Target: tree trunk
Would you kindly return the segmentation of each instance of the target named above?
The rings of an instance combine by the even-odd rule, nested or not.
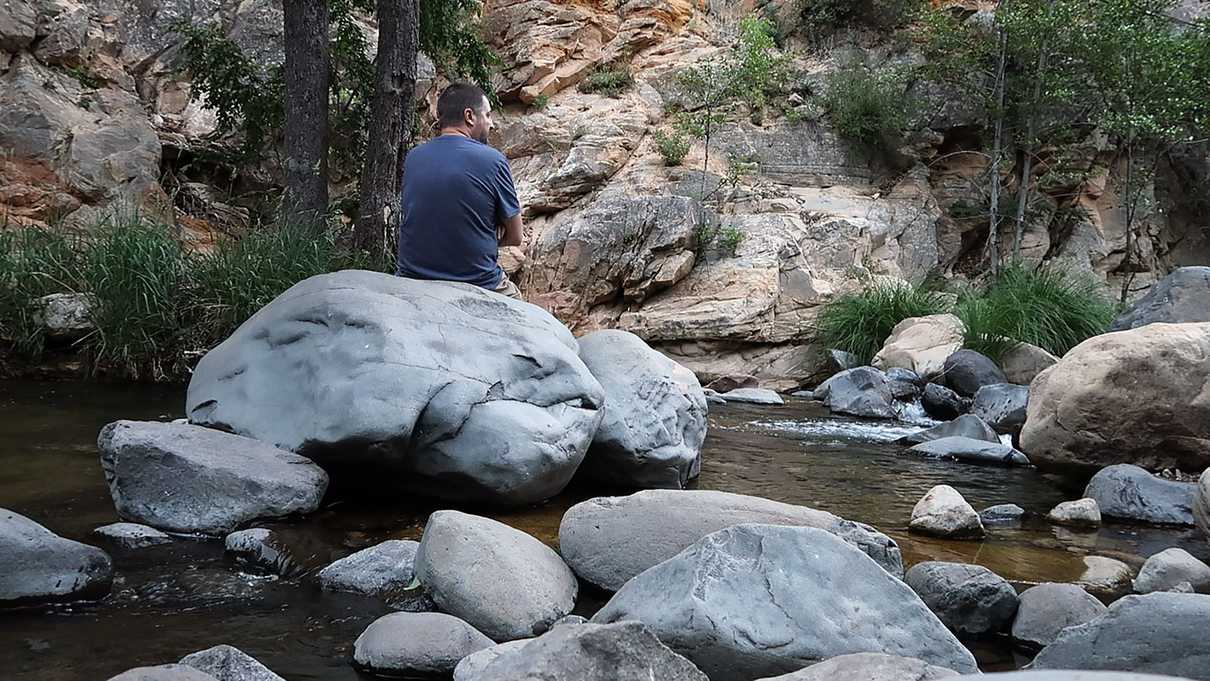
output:
[[[991,156],[990,177],[988,255],[993,276],[998,275],[1000,263],[999,248],[999,208],[1001,181],[999,168],[1002,149],[1007,51],[1007,35],[1002,27],[999,32],[999,56],[994,91],[994,97],[997,107],[994,112],[993,135],[993,148]]]
[[[366,158],[360,181],[360,210],[354,233],[354,247],[377,257],[384,254],[388,237],[397,227],[400,216],[400,184],[403,159],[411,142],[414,114],[413,95],[416,87],[419,34],[419,0],[377,0],[377,13],[379,32],[376,65],[376,84],[371,110]]]
[[[1033,99],[1027,119],[1026,143],[1020,176],[1013,243],[1012,242],[1013,261],[1020,261],[1020,250],[1024,237],[1026,213],[1031,193],[1033,155],[1038,143],[1035,139],[1038,118],[1040,114],[1037,109],[1041,106],[1041,77],[1047,66],[1047,48],[1044,43],[1040,49],[1033,93]]]
[[[317,233],[322,231],[328,206],[327,165],[328,141],[328,103],[330,62],[328,46],[329,9],[327,0],[284,0],[285,98],[284,165],[286,188],[283,204],[287,225],[303,227]]]

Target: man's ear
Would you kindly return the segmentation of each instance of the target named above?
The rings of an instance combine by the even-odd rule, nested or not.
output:
[[[464,110],[464,122],[468,127],[473,126],[475,119],[475,111],[469,107]]]

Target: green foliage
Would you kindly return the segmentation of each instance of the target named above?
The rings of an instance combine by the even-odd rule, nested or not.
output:
[[[331,35],[329,50],[331,62],[329,102],[329,124],[332,137],[331,154],[342,166],[357,169],[361,167],[368,138],[368,126],[376,76],[374,64],[367,56],[370,47],[356,21],[357,13],[371,13],[374,8],[374,0],[329,0]]]
[[[716,242],[719,248],[725,253],[733,257],[737,254],[738,249],[744,238],[744,234],[738,227],[732,226],[728,226],[720,229],[716,237]]]
[[[1012,263],[1004,267],[998,276],[982,289],[963,295],[954,311],[967,326],[966,346],[997,359],[1019,342],[1032,343],[1060,357],[1082,341],[1107,331],[1118,309],[1101,284],[1088,275],[1051,266],[1039,268],[1021,263]]]
[[[84,87],[90,89],[97,89],[103,86],[105,83],[104,79],[96,75],[84,65],[78,65],[76,66],[66,67],[65,71]]]
[[[658,149],[664,161],[665,165],[670,166],[680,165],[689,152],[690,147],[689,142],[685,135],[678,131],[667,133],[656,131],[654,135]]]
[[[580,92],[601,94],[610,97],[616,97],[633,85],[634,81],[632,76],[626,68],[600,68],[587,75],[579,85]]]
[[[539,111],[544,110],[549,104],[550,98],[546,95],[538,95],[531,103],[532,108]]]
[[[420,47],[444,73],[455,78],[471,80],[492,95],[492,69],[499,66],[500,61],[482,39],[481,22],[482,1],[478,0],[427,0],[421,2],[420,33]]]
[[[924,283],[908,284],[900,282],[875,282],[867,285],[859,291],[842,296],[826,304],[819,318],[817,332],[819,338],[829,349],[839,349],[853,353],[864,363],[869,363],[888,338],[895,325],[907,318],[946,313],[950,304],[945,296]]]
[[[740,22],[736,41],[722,59],[710,61],[687,69],[680,74],[680,82],[695,111],[705,110],[707,116],[718,108],[732,102],[742,102],[752,109],[759,109],[765,106],[770,96],[783,93],[788,86],[792,72],[789,58],[776,52],[776,28],[770,20],[747,15]]]
[[[824,100],[836,130],[843,137],[871,146],[889,146],[900,140],[912,112],[912,103],[906,92],[906,75],[901,71],[890,68],[875,72],[858,65],[850,65],[840,69],[829,77]]]
[[[798,0],[798,8],[801,22],[808,34],[815,37],[823,36],[844,28],[863,27],[884,30],[896,28],[910,22],[923,6],[922,0]]]
[[[46,295],[76,291],[80,288],[78,260],[72,239],[63,234],[39,228],[0,229],[0,338],[11,341],[16,349],[27,356],[36,357],[42,350],[42,338],[36,301]]]

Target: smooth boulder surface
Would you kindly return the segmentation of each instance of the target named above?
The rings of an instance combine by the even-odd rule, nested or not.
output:
[[[909,531],[940,537],[967,538],[982,538],[985,532],[979,516],[957,490],[947,485],[939,485],[934,487],[914,506],[909,524]]]
[[[679,491],[649,490],[622,497],[598,497],[576,504],[565,513],[559,528],[559,546],[563,557],[579,577],[601,588],[616,591],[632,578],[651,567],[671,558],[711,533],[738,524],[753,523],[812,527],[830,532],[859,548],[893,575],[903,575],[902,555],[894,541],[871,527],[843,519],[828,512],[756,497],[716,491],[698,490]]]
[[[498,644],[471,654],[459,661],[453,672],[453,681],[489,681],[482,675],[484,669],[493,661],[507,652],[518,649],[530,643],[534,638],[516,640]]]
[[[722,397],[728,402],[747,403],[761,405],[780,405],[784,404],[784,399],[777,393],[771,390],[759,388],[741,388],[722,393]]]
[[[1131,592],[1135,570],[1129,565],[1119,560],[1103,556],[1084,556],[1085,569],[1074,582],[1091,594],[1106,602],[1110,602]]]
[[[118,421],[105,426],[97,441],[112,500],[121,517],[170,532],[221,535],[255,519],[310,513],[317,509],[329,482],[326,473],[308,459],[241,436],[192,425],[152,422]]]
[[[980,417],[999,433],[1018,433],[1025,422],[1029,391],[1028,386],[1004,383],[983,386],[976,392],[970,413]]]
[[[274,673],[254,658],[229,645],[220,645],[188,655],[180,660],[180,664],[191,667],[211,675],[218,681],[286,681],[281,677]]]
[[[143,667],[132,669],[112,677],[107,681],[218,681],[214,676],[193,667],[181,664],[167,664],[162,665]]]
[[[955,352],[946,359],[944,365],[944,378],[946,385],[962,396],[973,398],[982,386],[1007,383],[1008,379],[994,361],[982,354],[972,350],[963,349]]]
[[[828,351],[828,360],[834,372],[838,372],[857,367],[862,365],[861,358],[853,353],[841,350],[832,349]]]
[[[963,414],[957,418],[907,436],[900,440],[905,443],[917,444],[950,437],[961,437],[999,444],[1000,440],[996,432],[985,422],[979,417],[972,414]]]
[[[1148,292],[1115,320],[1110,331],[1121,331],[1155,323],[1175,323],[1210,322],[1210,267],[1204,266],[1179,268],[1154,284]]]
[[[254,572],[279,575],[288,578],[299,577],[307,572],[307,566],[299,562],[282,538],[276,532],[263,528],[253,528],[230,533],[224,539],[224,548],[241,566]]]
[[[690,659],[711,678],[744,681],[794,671],[824,659],[855,652],[880,652],[918,658],[928,663],[965,672],[976,670],[974,658],[903,582],[887,573],[864,553],[830,533],[813,528],[764,525],[739,525],[710,534],[673,558],[647,570],[627,583],[592,619],[595,624],[637,620],[650,627],[663,643]]]
[[[574,606],[578,588],[576,577],[557,553],[534,537],[497,521],[456,511],[439,511],[430,515],[415,558],[415,574],[441,611],[460,617],[497,642],[529,637],[543,633],[556,621],[570,613]]]
[[[1103,469],[1094,475],[1086,487],[1084,496],[1096,500],[1102,516],[1116,519],[1149,523],[1193,526],[1194,522],[1193,509],[1195,495],[1197,488],[1196,484],[1160,479],[1140,467],[1129,464],[1117,464]]]
[[[355,641],[353,655],[354,665],[377,675],[440,679],[449,677],[459,662],[468,655],[495,645],[493,641],[465,621],[444,613],[419,613],[399,612],[383,616],[371,623]]]
[[[1020,523],[1025,514],[1025,510],[1020,506],[1013,504],[1000,504],[983,509],[979,514],[980,520],[985,526],[990,525],[999,525]]]
[[[912,566],[905,575],[905,581],[946,626],[958,634],[980,635],[1000,632],[1008,628],[1018,608],[1018,596],[1014,588],[1003,578],[983,566],[958,563],[927,561]]]
[[[1187,584],[1193,591],[1203,593],[1210,592],[1210,566],[1195,557],[1183,549],[1173,547],[1149,557],[1134,580],[1135,592],[1142,594],[1178,589],[1183,584]]]
[[[173,538],[167,534],[148,526],[135,523],[118,522],[96,528],[94,533],[109,541],[128,549],[137,549],[166,544],[173,542]]]
[[[578,344],[564,325],[538,307],[465,284],[414,280],[366,271],[347,271],[311,277],[293,286],[253,316],[198,363],[189,385],[186,408],[191,422],[219,427],[313,458],[319,463],[357,473],[378,486],[448,499],[519,505],[545,500],[563,490],[582,461],[602,416],[603,389],[578,356]]]
[[[902,368],[890,368],[885,373],[888,383],[888,387],[893,398],[901,402],[912,402],[921,395],[924,384],[923,379],[913,371]]]
[[[114,573],[111,560],[105,552],[97,548],[61,537],[30,519],[7,509],[0,508],[0,606],[97,598],[109,593]]]
[[[1210,361],[1210,323],[1192,324],[1153,324],[1132,330],[1096,336],[1075,347],[1058,363],[1041,374],[1031,385],[1026,423],[1020,435],[1022,447],[1038,467],[1092,474],[1109,464],[1131,463],[1153,471],[1171,468],[1193,472],[1210,467]]]
[[[815,398],[821,400],[833,412],[854,416],[872,418],[895,418],[894,398],[889,381],[883,372],[872,367],[858,367],[843,371],[830,378],[815,391]]]
[[[896,325],[880,350],[872,360],[872,366],[884,370],[896,367],[912,370],[926,379],[932,379],[943,372],[947,358],[962,347],[964,341],[965,327],[959,318],[951,313],[904,319]]]
[[[336,561],[321,570],[317,576],[321,587],[327,590],[377,596],[388,595],[395,591],[409,587],[415,577],[414,564],[419,547],[419,542],[407,540],[388,540],[357,552]]]
[[[1011,636],[1018,644],[1028,648],[1040,648],[1054,642],[1062,631],[1068,627],[1084,624],[1105,613],[1109,609],[1077,584],[1043,583],[1025,590],[1019,597],[1019,606],[1011,628]]]
[[[767,678],[760,681],[933,681],[944,678],[955,677],[959,674],[950,669],[927,664],[919,659],[879,653],[854,653],[835,657],[790,674]]]
[[[707,402],[699,382],[693,372],[652,349],[640,338],[626,331],[602,330],[579,338],[580,357],[604,389],[603,418],[578,473],[592,481],[625,487],[682,489],[700,470],[700,450],[706,435]]]
[[[922,406],[927,414],[937,419],[944,420],[956,419],[968,409],[961,396],[949,388],[936,383],[929,383],[924,389],[922,396]]]
[[[1063,502],[1054,507],[1048,514],[1048,519],[1057,524],[1079,527],[1095,528],[1101,524],[1101,516],[1096,500],[1088,498]]]
[[[1105,614],[1087,623],[1064,630],[1055,642],[1044,648],[1034,660],[1033,669],[1113,670],[1168,675],[1204,681],[1210,678],[1210,640],[1205,625],[1210,621],[1210,595],[1162,593],[1141,596],[1127,596],[1112,604]]]
[[[558,627],[520,647],[502,651],[475,676],[462,674],[458,681],[617,681],[707,681],[707,677],[691,662],[664,645],[648,628],[637,622],[624,622],[615,624],[587,624]]]
[[[959,436],[951,436],[928,441],[911,447],[909,451],[929,457],[971,462],[1018,466],[1026,466],[1030,463],[1028,457],[1011,446],[985,440]]]
[[[1194,516],[1197,524],[1205,535],[1210,539],[1210,468],[1208,468],[1200,477],[1194,503]]]
[[[1000,365],[1009,383],[1028,386],[1038,374],[1056,363],[1059,358],[1043,348],[1027,343],[1019,343],[1001,357]]]

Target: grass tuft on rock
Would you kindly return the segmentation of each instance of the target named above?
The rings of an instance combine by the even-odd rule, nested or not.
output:
[[[38,300],[45,295],[78,291],[80,287],[78,248],[73,238],[65,234],[42,228],[33,227],[27,228],[0,226],[0,338],[9,340],[21,355],[36,357],[42,352],[43,341],[37,307]]]
[[[950,303],[945,295],[924,282],[914,283],[875,281],[856,292],[841,296],[825,305],[818,322],[818,336],[827,348],[844,350],[858,356],[862,363],[869,363],[881,348],[896,324],[907,318],[939,314],[949,311]]]

